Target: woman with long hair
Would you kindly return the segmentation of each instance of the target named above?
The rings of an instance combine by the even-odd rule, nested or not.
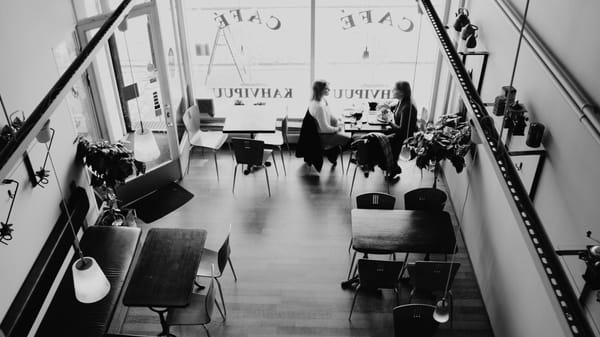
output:
[[[322,147],[325,149],[336,149],[340,146],[346,146],[351,140],[351,136],[343,131],[342,123],[337,117],[333,115],[326,99],[330,90],[329,85],[326,81],[318,80],[313,83],[312,90],[313,94],[308,107],[308,112],[317,120],[319,136],[321,140]],[[338,152],[334,152],[333,155],[328,155],[328,159],[335,165]]]

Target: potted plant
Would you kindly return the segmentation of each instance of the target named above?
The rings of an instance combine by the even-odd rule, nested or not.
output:
[[[422,131],[417,132],[411,137],[405,140],[405,145],[410,150],[411,158],[416,160],[416,166],[422,170],[425,169],[432,170],[434,174],[434,181],[432,189],[421,190],[420,200],[428,198],[434,199],[438,201],[438,205],[441,209],[447,198],[444,192],[437,190],[437,180],[440,167],[440,163],[444,160],[450,160],[458,173],[462,172],[465,166],[465,162],[464,157],[468,152],[472,145],[471,138],[471,130],[469,124],[463,120],[460,115],[453,114],[443,116],[433,125],[428,126]],[[422,194],[429,194],[424,197]]]
[[[91,177],[91,185],[99,191],[103,201],[103,207],[101,216],[99,223],[103,225],[118,225],[124,220],[125,216],[118,207],[118,200],[115,193],[117,187],[125,182],[125,179],[135,173],[137,175],[145,173],[145,164],[134,159],[133,152],[127,148],[121,143],[111,143],[107,141],[92,142],[80,136],[77,140],[78,144],[77,149],[77,158],[82,161],[89,170]]]

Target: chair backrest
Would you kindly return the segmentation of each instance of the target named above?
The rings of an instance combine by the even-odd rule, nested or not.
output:
[[[206,311],[205,309],[204,314],[207,315],[201,319],[207,323],[211,321],[212,311],[213,313],[215,300],[214,283],[215,281],[214,276],[214,268],[215,268],[214,264],[211,264],[211,275],[210,282],[207,289],[205,299],[205,305]]]
[[[433,319],[433,313],[435,309],[434,305],[418,304],[408,304],[404,305],[398,306],[393,309],[394,327],[394,337],[427,337],[434,336],[439,326],[439,323]]]
[[[390,194],[374,192],[375,193],[366,193],[356,196],[356,202],[357,208],[362,209],[393,209],[395,204],[396,198]]]
[[[359,259],[358,264],[359,283],[361,288],[380,289],[395,289],[398,285],[400,272],[402,271],[403,262],[397,261],[384,261],[363,259]]]
[[[414,287],[419,290],[430,291],[444,291],[448,281],[448,289],[450,289],[453,281],[460,266],[460,263],[428,261],[417,261],[412,271],[414,278]]]
[[[436,189],[430,188],[419,188],[405,193],[404,197],[405,205],[405,209],[410,210],[438,211],[442,211],[446,202],[447,198],[446,194],[442,191]]]
[[[219,272],[222,274],[227,264],[231,251],[230,245],[231,223],[229,226],[229,231],[222,245],[219,250],[217,255],[218,267]]]
[[[237,164],[242,164],[262,166],[263,162],[264,142],[259,140],[240,138],[232,138],[232,144]]]
[[[357,161],[357,165],[368,165],[369,163],[369,153],[367,145],[367,141],[363,139],[356,142],[357,157],[356,159]]]
[[[288,143],[288,121],[289,119],[287,113],[282,120],[281,123],[281,130],[283,139],[285,143]]]
[[[197,132],[200,128],[200,113],[197,105],[194,105],[188,108],[187,108],[182,118],[186,129],[190,137]]]

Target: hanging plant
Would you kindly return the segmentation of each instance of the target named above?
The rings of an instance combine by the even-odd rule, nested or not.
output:
[[[422,131],[416,133],[404,141],[411,153],[411,159],[415,159],[417,167],[421,169],[433,170],[434,174],[434,181],[433,188],[436,188],[438,171],[440,163],[444,160],[449,160],[455,168],[457,173],[461,173],[465,166],[465,162],[464,157],[468,152],[472,145],[471,138],[471,130],[468,123],[461,121],[462,117],[456,114],[441,116],[434,125],[429,125]]]

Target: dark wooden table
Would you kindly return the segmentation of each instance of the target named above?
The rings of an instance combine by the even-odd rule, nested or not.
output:
[[[207,234],[206,230],[194,229],[162,228],[154,228],[149,230],[131,278],[127,286],[123,300],[123,304],[127,306],[148,307],[159,315],[162,331],[158,336],[172,336],[166,324],[164,314],[171,307],[184,307],[188,305],[192,291],[197,270],[199,265]]]
[[[408,253],[431,253],[450,254],[454,253],[456,240],[450,216],[447,212],[438,212],[402,210],[352,209],[351,214],[353,248],[357,251],[363,253],[374,253],[381,254],[401,252]],[[357,281],[353,278],[341,283],[344,288]]]

